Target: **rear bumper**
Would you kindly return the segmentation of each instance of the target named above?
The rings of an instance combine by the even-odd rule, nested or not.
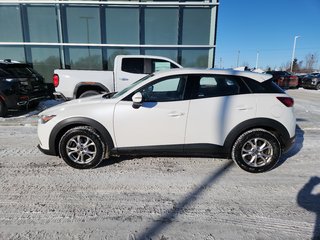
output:
[[[277,83],[280,87],[285,88],[294,88],[298,87],[299,83],[298,84],[298,80],[290,80],[284,79],[286,80],[278,81]]]
[[[27,108],[33,104],[41,101],[46,99],[50,99],[50,96],[46,94],[32,95],[25,95],[19,94],[21,95],[14,95],[6,96],[5,99],[4,98],[6,104],[9,109],[14,109]]]
[[[24,106],[29,107],[30,104],[42,101],[43,100],[51,98],[48,96],[34,96],[36,97],[31,97],[27,100],[25,101],[21,101],[17,102],[17,104],[20,108],[20,106]]]
[[[66,97],[60,92],[54,92],[53,95],[56,100],[64,99],[62,100],[66,101],[71,100]]]
[[[296,136],[291,137],[293,138],[287,139],[289,140],[285,142],[283,148],[283,152],[286,152],[291,149],[292,146],[294,145]]]

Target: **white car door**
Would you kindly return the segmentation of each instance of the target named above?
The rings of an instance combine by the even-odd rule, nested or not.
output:
[[[116,105],[114,115],[114,128],[116,144],[118,148],[134,147],[157,146],[164,148],[177,147],[182,150],[184,142],[186,122],[189,104],[189,101],[183,100],[183,96],[186,82],[184,77],[170,77],[148,85],[139,90],[144,98],[142,105],[138,108],[133,108],[131,99],[122,100]]]
[[[191,144],[210,144],[222,146],[227,135],[236,125],[245,120],[253,118],[256,113],[256,100],[254,94],[245,94],[246,88],[239,84],[240,79],[235,77],[221,76],[211,76],[199,76],[199,79],[194,81],[199,81],[199,85],[193,89],[197,92],[192,98],[190,104],[186,130],[186,145]]]

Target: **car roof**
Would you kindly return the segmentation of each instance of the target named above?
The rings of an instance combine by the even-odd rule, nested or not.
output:
[[[248,78],[253,79],[259,82],[263,82],[272,78],[273,77],[271,74],[257,73],[252,72],[248,71],[241,71],[230,69],[203,69],[183,68],[174,68],[176,69],[165,70],[167,71],[162,71],[154,73],[156,77],[162,77],[174,75],[185,74],[213,74],[217,75],[234,76],[244,77]]]
[[[18,61],[4,60],[0,60],[0,66],[5,68],[7,67],[11,68],[9,67],[31,67],[28,64],[19,62]]]
[[[23,64],[23,63],[16,61],[14,61],[10,59],[3,59],[5,60],[0,60],[0,63],[3,64]]]

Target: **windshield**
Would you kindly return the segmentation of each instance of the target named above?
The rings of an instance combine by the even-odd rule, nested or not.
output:
[[[110,98],[117,98],[123,95],[130,90],[140,83],[144,81],[153,76],[155,75],[153,74],[149,74],[151,75],[148,75],[138,80],[122,90],[118,92]]]

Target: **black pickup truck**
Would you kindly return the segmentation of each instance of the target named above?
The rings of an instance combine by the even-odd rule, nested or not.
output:
[[[49,94],[47,84],[45,84],[43,77],[32,68],[29,65],[9,60],[0,61],[0,117],[6,117],[8,109],[19,109],[28,108],[32,106],[36,106],[42,99],[48,98]]]

